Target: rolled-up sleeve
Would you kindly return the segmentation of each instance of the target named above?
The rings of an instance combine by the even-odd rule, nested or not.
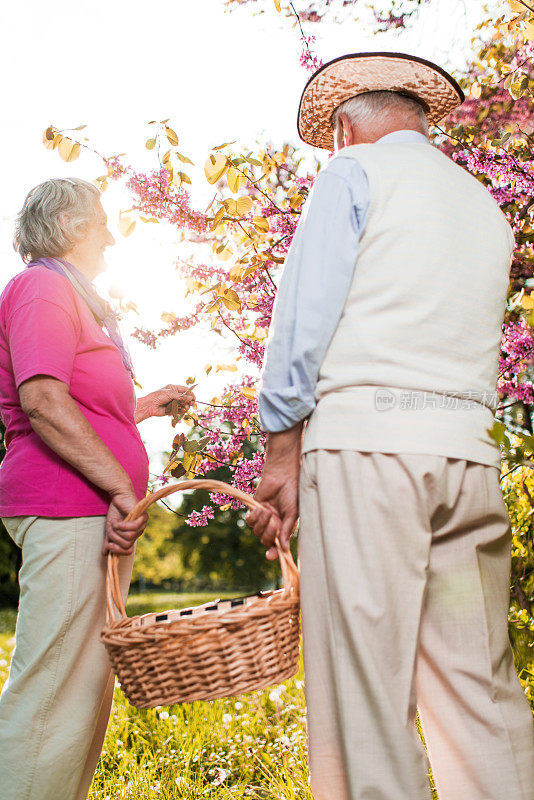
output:
[[[37,375],[46,375],[59,379],[70,386],[74,359],[78,337],[77,325],[68,312],[57,304],[44,299],[36,298],[18,307],[12,312],[7,328],[8,340],[14,375],[17,388],[26,380]]]
[[[342,313],[353,276],[361,233],[365,224],[369,202],[369,185],[364,171],[355,159],[335,158],[318,174],[296,230],[286,261],[275,302],[261,379],[259,398],[260,418],[264,430],[271,432],[286,430],[311,414],[316,405],[315,392],[319,370]]]

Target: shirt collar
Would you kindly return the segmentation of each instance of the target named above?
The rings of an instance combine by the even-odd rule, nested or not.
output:
[[[396,130],[380,138],[377,142],[413,142],[430,144],[428,138],[423,134],[414,130]]]

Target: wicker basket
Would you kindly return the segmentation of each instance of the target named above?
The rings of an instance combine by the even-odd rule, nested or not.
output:
[[[299,657],[299,573],[290,552],[283,551],[276,542],[284,584],[284,589],[259,593],[255,596],[213,602],[192,608],[128,617],[122,599],[118,575],[118,555],[108,555],[106,624],[100,639],[106,646],[112,666],[130,703],[139,708],[233,696],[282,682],[297,673]],[[236,498],[252,509],[262,507],[252,497],[221,481],[194,479],[165,487],[141,500],[126,519],[135,519],[156,501],[177,491],[200,488],[223,493]],[[121,618],[117,620],[115,608],[120,612]]]

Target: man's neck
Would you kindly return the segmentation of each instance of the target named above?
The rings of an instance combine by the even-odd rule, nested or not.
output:
[[[365,136],[365,141],[362,139],[353,143],[374,143],[393,133],[401,133],[407,132],[418,133],[428,139],[428,135],[422,129],[404,125],[400,126],[386,126],[378,132],[373,132],[372,136]]]

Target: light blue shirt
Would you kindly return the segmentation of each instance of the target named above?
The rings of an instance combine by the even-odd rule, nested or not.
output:
[[[365,229],[369,207],[369,184],[365,171],[353,157],[344,158],[342,149],[318,174],[303,211],[288,253],[274,304],[270,333],[264,361],[259,398],[260,418],[264,431],[277,432],[288,429],[311,414],[316,406],[315,391],[320,368],[342,313],[352,281],[361,237]],[[382,137],[379,142],[429,142],[423,134],[412,130],[399,130]]]

